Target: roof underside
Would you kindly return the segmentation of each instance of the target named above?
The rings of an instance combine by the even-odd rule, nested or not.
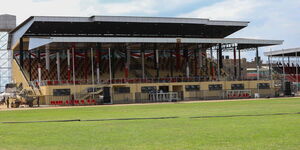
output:
[[[72,43],[77,43],[76,47],[81,49],[85,49],[89,47],[94,47],[92,46],[98,43],[102,43],[110,46],[114,44],[132,44],[130,45],[146,44],[150,45],[153,44],[157,44],[164,47],[170,48],[174,47],[179,43],[184,47],[188,47],[200,45],[204,48],[208,48],[214,46],[218,44],[237,44],[237,48],[242,50],[243,49],[249,49],[259,47],[277,45],[282,44],[283,41],[273,40],[262,40],[252,39],[230,38],[150,38],[116,37],[52,37],[48,38],[30,38],[29,41],[28,49],[32,50],[41,47],[45,45],[49,45],[51,50],[59,50],[59,49],[71,47]]]
[[[67,36],[102,37],[180,37],[203,38],[223,38],[245,27],[243,26],[227,26],[215,25],[195,24],[173,23],[149,23],[127,22],[34,22],[24,35],[25,36]]]
[[[24,34],[24,36],[92,36],[90,37],[99,36],[136,37],[184,37],[207,38],[223,38],[247,26],[249,22],[227,21],[215,21],[207,19],[183,18],[173,18],[151,17],[130,17],[122,16],[124,17],[114,16],[94,16],[90,17],[31,17],[26,21],[33,20],[32,24]]]
[[[285,49],[273,51],[267,52],[264,53],[265,56],[280,57],[285,57],[290,56],[294,57],[298,56],[296,57],[300,56],[300,48],[294,48],[290,49]]]

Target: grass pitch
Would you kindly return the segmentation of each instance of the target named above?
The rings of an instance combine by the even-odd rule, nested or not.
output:
[[[300,99],[294,98],[289,99],[241,101],[191,103],[163,104],[135,105],[113,106],[88,107],[59,109],[23,110],[13,111],[0,111],[0,122],[19,121],[35,121],[80,119],[84,120],[103,119],[136,118],[171,117],[176,116],[179,118],[160,119],[121,120],[64,122],[31,123],[9,124],[0,123],[0,150],[36,149],[40,150],[47,149],[62,149],[66,150],[87,149],[114,149],[118,150],[127,149],[131,150],[152,149],[159,149],[163,150],[170,149],[178,150],[195,149],[202,149],[207,150],[216,149],[241,150],[269,149],[300,150],[300,113]],[[201,117],[204,116],[224,116],[222,117],[200,118],[190,118],[193,117]],[[233,117],[231,115],[242,115]]]

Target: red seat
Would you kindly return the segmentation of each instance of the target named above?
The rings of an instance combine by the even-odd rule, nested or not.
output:
[[[55,105],[59,105],[59,101],[55,101]]]
[[[47,81],[47,85],[52,85],[52,81]]]
[[[79,100],[75,100],[74,102],[75,104],[79,104]]]
[[[96,104],[96,100],[93,99],[92,102],[94,104]]]
[[[81,104],[85,104],[85,100],[81,100]]]
[[[250,97],[251,96],[247,93],[246,92],[246,97]]]
[[[65,104],[68,105],[69,103],[68,99],[67,101],[66,99]]]
[[[55,101],[50,101],[51,106],[52,105],[55,105]]]
[[[58,85],[59,83],[59,81],[54,81],[54,85]]]
[[[91,104],[91,100],[88,99],[87,102],[89,104]]]

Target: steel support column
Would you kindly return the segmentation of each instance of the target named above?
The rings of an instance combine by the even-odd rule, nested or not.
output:
[[[125,70],[125,78],[128,79],[129,77],[130,64],[131,56],[130,48],[127,44],[126,46],[126,51],[125,56],[126,54],[125,58],[126,56]]]
[[[159,66],[160,66],[159,63],[159,52],[157,44],[155,44],[155,49],[154,47],[155,51],[155,60],[156,64],[155,62],[156,68],[156,77],[159,78],[160,69]]]
[[[180,68],[181,59],[180,48],[180,43],[176,43],[176,70],[178,71]]]
[[[113,47],[111,50],[111,63],[112,75],[112,79],[115,79],[116,67],[116,62],[115,64],[116,59],[115,61],[115,55],[116,47]]]
[[[145,79],[145,45],[143,44],[142,43],[140,52],[141,60],[142,74],[142,78]]]
[[[20,62],[20,66],[23,70],[24,64],[24,47],[23,38],[20,38],[20,47],[19,45],[20,49],[20,58],[19,56]]]
[[[171,75],[169,76],[173,77],[174,66],[173,55],[173,50],[170,50],[170,73]]]
[[[96,75],[97,73],[97,82],[99,85],[100,81],[100,72],[101,58],[101,50],[102,46],[101,43],[97,43],[97,61],[96,59],[97,63],[97,68],[96,73],[97,71]]]
[[[234,56],[234,80],[238,79],[237,78],[237,69],[236,56],[236,46],[234,46],[234,52],[233,50]]]
[[[189,63],[188,50],[186,47],[184,50],[184,55],[185,59],[186,63],[185,61],[186,73],[186,77],[189,77],[189,71],[190,73],[189,68]]]
[[[40,83],[42,79],[41,68],[41,53],[39,49],[38,51],[38,79],[39,83]]]
[[[238,78],[240,81],[242,76],[242,72],[241,59],[241,51],[242,50],[238,49],[238,58],[239,56],[238,61],[239,59],[238,66],[239,66],[238,69],[239,73],[238,71],[239,77]]]
[[[88,59],[88,50],[85,50],[84,53],[84,79],[87,80],[88,78],[88,67],[89,69],[88,62],[89,62]]]
[[[32,79],[32,63],[31,52],[29,51],[27,51],[29,60],[29,81],[33,80]]]
[[[257,80],[260,80],[260,63],[259,54],[258,47],[256,47],[256,58],[257,72]]]
[[[60,71],[60,53],[58,52],[56,53],[56,57],[57,71],[57,80],[60,81],[61,80]]]
[[[198,74],[198,62],[197,55],[198,51],[196,48],[194,51],[194,76],[197,76]]]
[[[71,81],[71,60],[70,51],[71,50],[67,49],[67,62],[68,66],[67,77],[68,81]]]
[[[47,71],[50,71],[50,56],[49,45],[46,45],[45,51],[46,55],[45,57],[46,61],[46,67]]]

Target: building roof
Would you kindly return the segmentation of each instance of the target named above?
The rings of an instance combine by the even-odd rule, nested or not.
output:
[[[9,45],[8,44],[9,49],[17,49],[19,42],[22,37],[25,37],[25,44],[28,49],[33,49],[48,44],[70,43],[74,42],[81,43],[149,43],[172,44],[179,42],[185,44],[238,44],[238,49],[247,49],[265,46],[280,45],[284,41],[274,40],[244,39],[245,38],[224,38],[247,26],[249,22],[243,21],[221,21],[205,19],[189,18],[177,18],[155,17],[139,17],[117,16],[102,16],[80,17],[32,16],[10,32]]]
[[[267,52],[264,53],[265,56],[279,57],[292,56],[300,56],[300,48],[293,48],[289,49],[286,49],[278,50]]]
[[[9,33],[12,35],[11,45],[15,46],[20,38],[25,36],[50,36],[67,37],[72,36],[81,37],[79,36],[88,37],[167,37],[207,38],[223,38],[247,26],[249,22],[241,21],[219,21],[206,19],[188,18],[177,18],[155,17],[139,17],[117,16],[102,16],[80,17],[63,17],[41,16],[32,16],[25,21]]]

